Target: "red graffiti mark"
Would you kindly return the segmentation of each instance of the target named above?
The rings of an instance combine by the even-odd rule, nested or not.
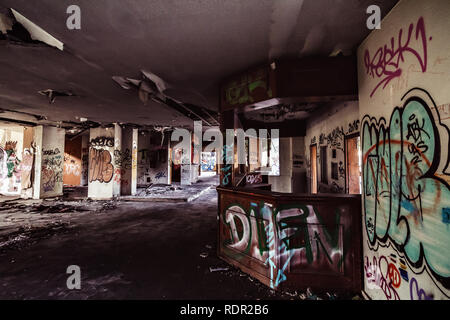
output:
[[[401,278],[400,274],[398,270],[394,264],[390,263],[388,267],[388,275],[391,282],[394,287],[397,288],[400,286],[401,282]]]
[[[363,161],[366,163],[367,159],[370,155],[370,154],[376,147],[381,146],[385,144],[402,144],[402,140],[382,140],[377,143],[371,146],[364,155]],[[431,162],[429,160],[420,150],[416,150],[417,152],[429,167],[431,166]],[[407,141],[403,141],[403,145],[407,146],[407,147],[412,144],[411,143]]]
[[[385,295],[387,300],[400,300],[399,295],[393,285],[393,281],[389,278],[389,269],[388,262],[385,256],[380,256],[378,260],[375,256],[371,262],[369,261],[369,257],[367,255],[365,258],[365,263],[364,267],[367,284],[369,289],[381,289]],[[385,269],[386,274],[382,273]]]
[[[415,34],[415,40],[422,40],[417,43],[416,42],[417,50],[411,42],[414,26],[413,22],[409,26],[406,42],[402,43],[403,29],[400,29],[398,35],[397,43],[395,42],[394,37],[391,38],[390,45],[386,44],[378,49],[372,58],[368,49],[366,49],[364,59],[367,74],[374,78],[381,78],[380,82],[375,86],[370,95],[371,98],[381,85],[383,90],[388,84],[393,79],[401,76],[402,72],[401,65],[405,59],[404,57],[405,53],[410,53],[416,57],[420,65],[422,72],[425,72],[427,68],[427,41],[424,20],[421,16],[416,23]],[[421,45],[422,49],[418,49]],[[429,40],[431,41],[431,36]]]

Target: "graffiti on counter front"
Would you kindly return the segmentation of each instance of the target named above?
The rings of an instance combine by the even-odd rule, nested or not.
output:
[[[448,154],[441,161],[441,152],[448,152],[449,129],[441,121],[433,100],[427,91],[414,87],[402,97],[402,107],[395,107],[388,121],[383,118],[378,119],[364,116],[362,128],[363,175],[363,196],[365,228],[371,250],[377,251],[376,244],[385,245],[392,244],[398,252],[404,254],[407,264],[417,269],[426,267],[441,291],[450,290],[450,259],[441,252],[450,252],[450,233],[443,214],[450,206],[450,189],[447,178]]]
[[[282,205],[278,208],[273,209],[262,201],[260,204],[252,203],[249,212],[239,205],[231,205],[225,211],[222,217],[225,235],[224,245],[234,249],[241,253],[246,254],[263,263],[270,272],[270,281],[272,289],[278,287],[283,281],[287,280],[287,270],[293,271],[300,268],[304,271],[313,270],[335,274],[343,273],[344,249],[344,240],[343,227],[340,223],[340,215],[345,208],[337,208],[334,217],[334,229],[330,229],[323,222],[317,210],[312,205]]]
[[[112,158],[110,153],[108,150],[91,148],[90,150],[89,161],[90,168],[89,171],[89,182],[97,181],[101,183],[108,183],[112,180],[114,171],[114,167],[111,162]]]
[[[380,46],[372,57],[368,48],[364,54],[364,61],[367,75],[379,81],[370,93],[371,98],[380,87],[384,89],[392,80],[401,76],[403,71],[402,66],[404,64],[406,56],[414,57],[417,61],[420,67],[420,72],[426,72],[427,68],[427,42],[432,40],[432,37],[427,38],[425,27],[424,17],[420,17],[415,25],[411,22],[406,33],[402,27],[399,31],[396,39],[392,37],[390,43]]]

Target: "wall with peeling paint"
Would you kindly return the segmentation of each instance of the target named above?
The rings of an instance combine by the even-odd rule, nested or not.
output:
[[[156,132],[144,132],[139,135],[138,152],[138,184],[143,186],[151,184],[168,184],[169,180],[168,167],[169,166],[168,147],[170,136],[166,136],[162,142],[161,138],[161,134]]]
[[[446,0],[410,0],[400,2],[381,23],[381,29],[371,33],[358,49],[358,69],[363,167],[363,202],[364,290],[372,299],[450,299],[450,174],[448,169],[450,113],[450,33],[450,2]]]
[[[344,145],[346,136],[359,132],[359,107],[357,101],[349,101],[336,103],[324,110],[320,110],[308,119],[307,123],[305,141],[305,150],[307,166],[307,187],[309,192],[311,187],[311,170],[310,145],[317,145],[318,192],[345,193],[345,149]],[[326,146],[327,170],[326,183],[322,182],[321,170],[321,164],[323,159],[320,158],[320,148]],[[333,163],[338,169],[338,173],[337,178],[332,176],[332,167]]]

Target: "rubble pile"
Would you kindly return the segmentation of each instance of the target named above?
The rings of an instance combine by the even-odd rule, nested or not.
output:
[[[148,187],[138,192],[138,196],[157,195],[159,195],[172,194],[185,189],[182,187],[172,185],[168,184],[153,184]]]

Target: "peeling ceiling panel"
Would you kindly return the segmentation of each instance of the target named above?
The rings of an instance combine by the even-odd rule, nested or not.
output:
[[[29,32],[32,39],[35,40],[40,41],[49,45],[57,48],[62,51],[64,48],[64,44],[60,41],[55,38],[47,32],[31,21],[25,17],[15,10],[11,8],[11,10],[16,20]]]

